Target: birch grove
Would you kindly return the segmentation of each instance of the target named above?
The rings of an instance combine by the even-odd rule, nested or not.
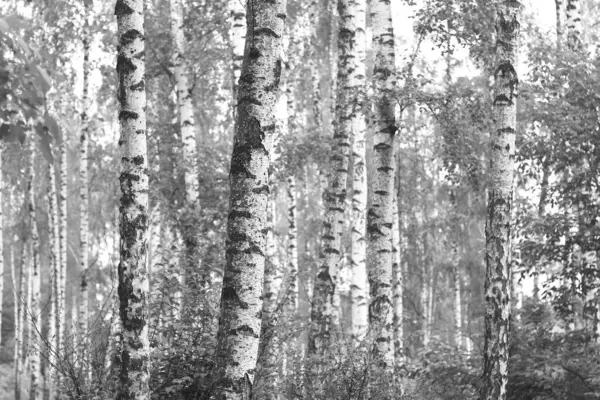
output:
[[[0,302],[1,320],[0,398],[97,399],[431,399],[583,399],[599,393],[597,351],[600,340],[600,280],[597,273],[599,190],[599,60],[594,41],[600,34],[600,11],[591,1],[557,0],[549,4],[511,0],[340,1],[232,0],[217,2],[183,0],[47,1],[0,1],[0,235]]]

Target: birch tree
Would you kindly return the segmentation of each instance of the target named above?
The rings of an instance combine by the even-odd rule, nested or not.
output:
[[[356,32],[358,28],[357,13],[358,6],[355,0],[342,0],[337,4],[340,20],[338,32],[338,44],[339,48],[338,61],[335,126],[334,133],[334,146],[329,162],[330,174],[324,196],[325,213],[321,238],[321,250],[317,275],[314,284],[311,314],[311,326],[309,334],[308,354],[317,356],[319,361],[315,362],[310,381],[316,397],[322,396],[324,388],[321,373],[327,370],[326,357],[332,343],[332,333],[337,311],[334,306],[336,276],[342,259],[342,238],[346,205],[348,169],[352,137],[352,126],[356,113],[356,105],[358,101],[356,90],[355,64]]]
[[[67,203],[68,186],[67,175],[68,162],[67,139],[65,135],[60,142],[59,147],[60,159],[59,157],[60,173],[59,200],[59,219],[58,223],[59,227],[59,273],[57,277],[57,293],[56,297],[57,307],[57,330],[56,334],[57,338],[57,352],[59,359],[65,357],[66,321],[66,286],[68,237],[67,226],[67,214],[68,210]]]
[[[49,224],[50,257],[51,283],[49,304],[50,310],[48,317],[48,358],[45,381],[45,389],[48,393],[49,400],[54,399],[54,390],[56,375],[55,367],[57,360],[57,354],[59,347],[57,331],[57,295],[59,287],[60,263],[60,259],[58,213],[58,206],[56,186],[56,174],[53,162],[48,164],[48,177],[49,175],[47,195]]]
[[[30,225],[31,239],[30,244],[31,248],[30,273],[30,288],[31,306],[25,310],[30,320],[28,348],[29,354],[30,384],[30,400],[42,399],[41,372],[41,357],[40,352],[41,342],[40,338],[41,334],[41,326],[40,322],[41,316],[40,292],[41,288],[40,263],[39,250],[39,238],[37,226],[35,194],[35,152],[33,143],[30,143],[30,156],[28,168],[29,176],[29,180],[27,186],[28,208],[28,216]],[[33,139],[28,138],[29,142]]]
[[[498,4],[496,27],[496,57],[494,69],[494,78],[493,107],[495,130],[493,135],[486,227],[486,262],[485,301],[486,306],[484,336],[484,358],[483,381],[480,394],[482,400],[505,400],[507,395],[509,348],[510,299],[510,226],[515,146],[517,91],[518,86],[517,59],[520,24],[521,3],[514,0],[504,0]]]
[[[566,10],[567,44],[569,49],[573,51],[581,50],[582,46],[582,42],[581,37],[582,33],[581,18],[581,4],[579,0],[566,0]],[[557,6],[558,9],[558,3]]]
[[[368,311],[367,272],[366,256],[367,244],[366,232],[367,228],[367,179],[366,156],[366,121],[364,112],[366,91],[366,0],[355,0],[354,5],[354,13],[355,25],[353,49],[354,61],[354,71],[353,76],[356,95],[355,105],[356,109],[351,121],[352,151],[352,170],[351,247],[350,261],[352,276],[351,295],[352,335],[356,345],[363,340],[367,330]],[[380,28],[373,22],[373,29]],[[373,15],[378,14],[374,10]]]
[[[144,8],[143,0],[118,0],[115,7],[117,19],[119,44],[117,61],[119,110],[121,162],[120,184],[121,188],[120,209],[120,261],[118,266],[120,311],[122,335],[121,361],[117,399],[150,399],[149,378],[148,299],[149,293],[149,285],[146,267],[148,218],[148,167],[146,137],[146,120]]]
[[[394,34],[392,23],[391,3],[385,1],[371,0],[371,15],[373,28],[374,70],[374,119],[375,127],[373,150],[373,159],[372,202],[368,215],[368,264],[371,299],[369,310],[369,324],[375,331],[374,355],[379,368],[386,373],[392,373],[394,364],[393,337],[393,318],[394,312],[392,286],[393,215],[394,181],[396,175],[395,148],[394,140],[397,129],[395,117],[395,104],[392,94],[396,86],[395,67]]]
[[[216,368],[218,384],[216,399],[247,399],[251,397],[261,328],[262,290],[265,261],[267,216],[269,204],[269,155],[275,129],[275,107],[281,71],[281,49],[286,7],[286,0],[253,0],[249,13],[248,31],[241,74],[236,114],[235,133],[229,178],[231,190],[227,226],[226,261],[221,299],[221,311],[218,334],[217,364]]]
[[[4,182],[2,172],[3,163],[2,162],[2,155],[4,151],[4,143],[0,143],[0,316],[3,314],[4,279],[4,275],[5,269],[3,253],[3,237],[4,215],[3,211],[4,189]],[[1,341],[2,339],[2,322],[0,317],[0,350],[2,349]],[[16,307],[16,302],[13,306]]]
[[[246,24],[246,8],[247,0],[229,0],[231,9],[232,26],[230,39],[232,51],[232,73],[233,105],[234,115],[237,108],[239,81],[241,73],[244,56],[244,48],[246,41],[246,33],[247,29]]]
[[[89,255],[88,247],[89,235],[89,184],[88,171],[89,137],[89,120],[88,111],[90,103],[89,94],[90,58],[90,42],[89,21],[90,9],[89,0],[83,0],[83,30],[82,34],[83,52],[83,93],[81,102],[81,129],[79,154],[80,174],[80,253],[80,272],[81,276],[80,287],[79,317],[78,319],[79,325],[78,329],[80,337],[79,341],[80,345],[77,358],[81,364],[84,372],[85,377],[88,369],[89,327],[89,318],[88,313],[89,307],[88,277]]]
[[[199,267],[198,246],[196,233],[198,221],[195,216],[198,209],[198,171],[196,129],[191,93],[188,81],[185,42],[183,26],[183,9],[182,0],[170,0],[171,32],[174,48],[172,58],[177,97],[178,120],[183,146],[183,157],[182,164],[184,172],[186,210],[182,230],[182,234],[186,249],[186,275],[190,278]],[[201,273],[200,290],[203,291],[208,278],[205,273]],[[192,278],[186,282],[193,289],[197,288]]]

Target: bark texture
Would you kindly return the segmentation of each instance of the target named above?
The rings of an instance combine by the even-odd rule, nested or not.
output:
[[[516,69],[519,37],[521,4],[514,0],[504,0],[499,4],[496,25],[496,56],[494,72],[494,88],[493,107],[495,130],[493,135],[488,197],[486,232],[485,330],[483,383],[481,387],[480,398],[484,400],[506,400],[507,392],[509,349],[510,294],[511,275],[510,270],[510,231],[516,127],[516,113],[518,78]]]
[[[355,106],[356,108],[351,120],[352,154],[353,161],[351,211],[351,249],[350,260],[352,276],[351,295],[352,335],[356,345],[363,340],[367,332],[368,320],[367,265],[366,261],[367,241],[366,234],[367,226],[367,192],[366,149],[366,119],[364,114],[366,89],[366,0],[356,0],[354,11],[355,26],[353,51],[354,59],[354,89],[356,93]],[[374,22],[373,26],[375,30],[379,29]]]
[[[402,268],[402,255],[403,251],[402,240],[400,226],[397,196],[393,195],[393,201],[392,250],[393,289],[393,303],[394,311],[393,315],[394,343],[394,356],[395,376],[400,383],[403,375],[404,356],[403,313],[403,286],[404,274]]]
[[[323,374],[327,369],[327,354],[330,350],[333,327],[336,320],[337,311],[334,306],[336,276],[342,261],[342,237],[345,216],[349,162],[352,137],[352,126],[356,113],[356,105],[358,101],[356,90],[357,81],[355,75],[356,41],[357,21],[356,17],[358,6],[355,0],[340,0],[338,4],[338,14],[340,18],[338,34],[338,56],[336,106],[334,130],[334,146],[330,160],[330,174],[327,188],[324,193],[325,214],[321,239],[321,250],[318,270],[314,285],[308,348],[308,353],[318,357],[310,374],[311,378],[308,383],[313,389],[313,395],[317,397],[322,396],[324,387]]]
[[[298,221],[297,210],[296,183],[295,177],[291,176],[287,179],[288,219],[288,282],[285,303],[286,318],[288,321],[295,316],[298,306],[298,232],[297,225]]]
[[[581,38],[582,33],[581,14],[581,4],[579,0],[566,0],[566,16],[567,38],[567,45],[570,50],[575,51],[581,50],[583,46]]]
[[[31,142],[30,147],[29,173],[30,179],[27,186],[28,206],[28,216],[30,225],[31,243],[30,286],[30,290],[31,304],[26,311],[30,320],[28,347],[29,353],[30,385],[30,389],[29,396],[30,400],[41,399],[43,395],[41,381],[41,356],[40,352],[41,342],[41,305],[40,298],[41,284],[40,267],[39,244],[39,236],[37,228],[35,192],[35,151]],[[33,140],[30,136],[29,140]]]
[[[392,24],[391,2],[380,0],[371,0],[371,14],[373,29],[373,49],[375,53],[374,68],[374,86],[375,108],[374,119],[375,127],[373,150],[373,163],[372,202],[368,215],[368,238],[369,242],[368,263],[371,300],[369,311],[369,321],[371,328],[375,330],[375,338],[374,355],[380,368],[386,373],[393,372],[394,361],[393,340],[393,320],[394,312],[392,286],[393,271],[392,267],[393,225],[394,180],[396,175],[395,149],[394,140],[397,129],[395,117],[395,103],[393,99],[393,92],[396,86],[395,69],[394,34]]]
[[[556,20],[557,47],[559,51],[562,49],[562,44],[564,40],[564,0],[555,0]]]
[[[120,184],[121,188],[120,209],[120,260],[118,268],[119,282],[118,288],[122,331],[122,347],[120,357],[120,372],[117,398],[124,400],[150,399],[149,380],[148,296],[149,292],[149,282],[146,269],[148,218],[148,168],[146,135],[145,48],[143,0],[117,0],[115,11],[117,17],[119,46],[117,62],[117,69],[119,80],[119,108],[121,164]]]
[[[83,1],[83,31],[82,35],[83,49],[83,90],[81,116],[82,129],[81,129],[79,154],[80,172],[80,251],[80,272],[81,276],[80,287],[79,316],[78,321],[79,343],[78,358],[82,368],[84,378],[89,370],[89,352],[88,323],[89,295],[87,278],[89,261],[88,241],[89,233],[89,187],[88,170],[89,138],[89,120],[88,111],[90,103],[89,95],[90,55],[90,36],[88,20],[89,16],[89,8],[88,1]]]
[[[181,165],[184,173],[185,191],[185,203],[186,211],[183,220],[181,230],[185,246],[185,260],[186,282],[195,293],[199,290],[204,292],[205,283],[209,281],[208,275],[199,270],[200,266],[198,254],[197,225],[197,218],[199,191],[198,186],[198,169],[196,131],[191,91],[188,81],[185,42],[183,26],[183,8],[181,0],[170,0],[171,31],[174,47],[172,59],[176,87],[179,124],[182,142],[183,158]],[[200,288],[196,283],[194,276],[196,272],[200,272]]]
[[[230,2],[232,22],[231,37],[230,37],[232,52],[232,75],[233,103],[234,116],[237,107],[239,84],[242,68],[242,64],[244,57],[244,49],[246,41],[247,24],[246,17],[246,10],[247,0],[229,0]]]
[[[3,253],[3,227],[4,223],[3,210],[3,199],[4,185],[2,171],[3,164],[2,161],[2,156],[4,148],[4,144],[0,144],[0,315],[4,314],[3,313],[4,281],[4,275],[5,269]],[[0,317],[0,352],[2,349],[2,322]],[[14,303],[15,308],[17,303]]]
[[[282,65],[280,59],[286,7],[286,0],[254,0],[249,8],[248,29],[239,89],[234,142],[229,178],[231,190],[227,226],[226,261],[221,299],[221,311],[218,333],[217,366],[217,400],[249,399],[252,392],[261,328],[261,316],[267,228],[267,219],[270,192],[269,183],[269,154],[276,129],[274,108],[276,103]]]
[[[60,158],[59,216],[59,274],[57,278],[57,333],[57,353],[59,358],[64,357],[65,351],[65,337],[66,323],[65,319],[66,301],[65,295],[66,285],[67,259],[68,234],[67,231],[67,173],[67,140],[64,136],[59,146]]]
[[[49,351],[45,383],[49,400],[54,399],[54,388],[56,384],[56,371],[54,367],[57,361],[57,353],[59,346],[57,331],[58,283],[60,271],[60,256],[58,216],[58,203],[56,187],[56,178],[54,165],[49,162],[48,171],[49,176],[47,197],[48,203],[50,251],[51,287],[49,303],[50,303],[50,311],[48,317],[49,322],[48,337],[48,341]]]

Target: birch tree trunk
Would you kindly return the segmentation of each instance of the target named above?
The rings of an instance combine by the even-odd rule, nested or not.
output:
[[[2,162],[2,157],[4,149],[4,145],[3,142],[0,146],[0,316],[4,314],[3,313],[3,307],[4,285],[4,274],[5,270],[3,252],[3,246],[4,218],[3,214],[4,196],[4,184],[2,172],[3,163]],[[0,317],[0,352],[2,349],[2,322]],[[17,303],[13,304],[16,308]]]
[[[402,391],[401,381],[403,374],[404,358],[403,311],[403,284],[404,276],[402,268],[402,255],[404,251],[402,242],[399,218],[398,201],[395,191],[392,200],[392,211],[393,215],[392,228],[392,256],[393,288],[393,309],[394,349],[394,363],[396,380],[402,396]]]
[[[337,4],[340,20],[338,35],[338,44],[339,48],[337,81],[336,118],[334,133],[334,146],[330,160],[330,174],[327,188],[324,194],[325,213],[323,225],[321,251],[318,270],[314,285],[308,348],[308,354],[317,356],[308,384],[314,389],[312,395],[318,398],[323,397],[324,383],[323,373],[328,370],[326,358],[332,344],[331,337],[336,311],[334,305],[336,275],[342,260],[342,237],[346,205],[348,171],[353,122],[356,117],[356,105],[358,101],[356,90],[357,81],[355,76],[356,34],[358,27],[357,15],[358,5],[355,0],[342,0]]]
[[[262,297],[266,247],[267,219],[269,204],[269,155],[275,131],[275,108],[281,71],[281,59],[283,27],[286,16],[286,0],[254,0],[249,11],[250,16],[239,89],[234,142],[230,171],[230,200],[227,227],[226,260],[221,301],[221,313],[219,322],[217,358],[217,400],[251,399],[261,328]]]
[[[395,69],[394,35],[392,23],[391,3],[384,0],[371,0],[371,14],[373,30],[374,70],[374,86],[375,108],[374,118],[375,128],[373,147],[373,161],[372,202],[368,215],[368,264],[371,301],[369,308],[369,324],[375,331],[374,357],[379,368],[386,374],[392,374],[394,365],[393,328],[394,307],[392,287],[393,283],[393,254],[394,180],[396,175],[395,136],[397,129],[395,117],[395,102],[393,98],[393,92],[396,86]]]
[[[22,308],[19,301],[19,289],[17,281],[15,265],[15,254],[16,244],[11,240],[12,245],[10,251],[10,270],[13,293],[14,315],[15,327],[13,351],[13,362],[15,374],[15,399],[20,399],[19,393],[20,391],[18,375],[20,360],[20,350],[22,342],[20,319],[20,311]]]
[[[564,40],[564,0],[555,0],[556,18],[556,24],[557,44],[557,48],[560,53],[562,48],[562,44]]]
[[[117,399],[138,400],[150,398],[149,377],[148,301],[149,291],[149,283],[146,269],[148,218],[148,169],[146,134],[146,119],[144,10],[142,0],[117,0],[115,11],[117,18],[119,41],[117,68],[119,79],[119,108],[121,164],[120,184],[121,188],[120,209],[120,262],[118,267],[119,283],[120,316],[122,327],[122,344],[118,394]]]
[[[65,318],[66,308],[66,301],[65,292],[66,288],[67,258],[68,235],[67,228],[67,170],[68,166],[67,147],[67,139],[64,135],[59,145],[60,159],[60,164],[59,211],[59,273],[57,279],[57,333],[57,354],[59,362],[63,360],[65,356],[66,322]]]
[[[354,6],[355,32],[353,52],[355,58],[353,80],[356,97],[355,105],[356,109],[351,121],[352,150],[353,166],[352,183],[351,248],[350,260],[352,276],[351,295],[352,335],[356,346],[364,339],[367,330],[368,320],[367,265],[366,261],[367,241],[366,235],[367,225],[367,194],[366,147],[366,117],[364,113],[366,90],[366,0],[354,0]],[[373,14],[377,19],[378,12],[374,10]],[[378,44],[374,36],[374,47]],[[379,28],[373,24],[374,30]],[[391,262],[389,268],[391,273]],[[376,118],[381,118],[378,114]],[[391,247],[391,238],[389,243]]]
[[[48,201],[49,230],[50,242],[50,257],[51,279],[51,286],[49,303],[50,311],[48,317],[49,322],[48,339],[48,359],[45,380],[45,391],[47,391],[49,400],[54,400],[54,386],[55,386],[57,354],[59,346],[57,331],[57,305],[58,307],[57,295],[59,287],[60,261],[59,256],[60,250],[59,241],[58,208],[55,169],[53,163],[49,163],[48,170],[49,177],[47,197]]]
[[[258,386],[253,394],[258,398],[269,400],[276,400],[278,395],[278,385],[279,377],[277,365],[279,360],[282,356],[280,352],[280,342],[277,333],[277,302],[279,291],[281,287],[281,277],[276,252],[277,252],[274,231],[274,227],[276,212],[276,206],[273,197],[269,202],[266,252],[262,317],[262,322],[260,338],[260,347],[259,357],[257,361],[257,382],[259,379],[262,383],[258,389]]]
[[[41,285],[39,249],[39,237],[37,228],[35,194],[35,154],[34,143],[29,144],[31,152],[28,169],[29,169],[29,180],[27,188],[28,204],[28,215],[31,233],[31,258],[30,271],[31,281],[30,285],[31,307],[27,309],[31,321],[31,325],[29,329],[29,340],[28,342],[30,366],[30,400],[42,399],[43,396],[41,384],[40,351],[41,342],[40,338],[41,332],[41,324],[37,323],[40,319],[41,313],[40,295]]]
[[[89,303],[88,283],[87,279],[89,262],[88,242],[89,230],[89,194],[88,164],[89,142],[89,121],[88,110],[90,103],[88,86],[89,88],[90,63],[89,59],[90,53],[90,36],[88,20],[89,16],[89,9],[88,0],[83,0],[83,31],[82,35],[83,49],[83,89],[81,117],[82,130],[81,128],[79,155],[80,171],[80,264],[81,281],[80,286],[79,317],[79,346],[77,358],[81,364],[83,378],[86,381],[89,367],[88,363],[89,347],[89,318],[88,313]]]
[[[18,315],[17,330],[15,334],[15,400],[21,400],[22,385],[23,359],[23,348],[25,336],[25,331],[26,323],[28,290],[30,277],[27,261],[27,244],[26,240],[22,240],[20,260],[21,267],[20,274],[20,285],[18,303]],[[25,197],[25,201],[27,201],[27,197]]]
[[[229,0],[231,9],[232,25],[231,34],[230,38],[232,51],[232,71],[233,107],[234,118],[237,107],[239,84],[242,68],[242,64],[244,57],[244,48],[246,41],[246,30],[247,32],[246,10],[247,0]]]
[[[420,299],[422,314],[422,340],[423,348],[427,349],[429,345],[430,339],[429,333],[430,331],[428,324],[430,319],[428,314],[429,310],[429,294],[431,289],[430,284],[430,275],[432,274],[431,267],[428,261],[429,241],[428,233],[422,233],[422,241],[419,245],[420,249],[419,253],[422,264],[422,287]],[[422,224],[418,225],[422,227]]]
[[[581,37],[582,33],[581,16],[581,5],[579,0],[566,0],[566,14],[567,36],[567,46],[572,51],[576,51],[581,50],[583,45]]]
[[[458,244],[456,240],[452,242],[452,267],[454,302],[454,327],[455,335],[454,335],[456,347],[459,351],[462,347],[462,321],[461,298],[461,284],[459,264]]]
[[[194,293],[199,291],[203,294],[209,279],[207,273],[199,271],[198,242],[196,233],[198,221],[197,217],[199,192],[198,185],[198,164],[197,155],[196,128],[193,109],[192,98],[188,81],[187,70],[187,64],[185,56],[185,40],[183,28],[183,11],[182,0],[170,0],[171,30],[174,45],[173,58],[174,73],[176,86],[179,123],[182,141],[183,155],[182,165],[184,174],[186,211],[182,228],[182,233],[186,251],[185,264],[186,283]],[[194,276],[195,271],[200,272],[200,287],[195,283]],[[201,303],[208,299],[202,298]]]
[[[505,400],[507,395],[509,347],[510,295],[510,225],[515,146],[516,120],[516,109],[518,78],[516,69],[519,37],[521,4],[514,0],[503,0],[499,5],[496,26],[497,35],[496,44],[496,56],[494,76],[494,96],[493,107],[495,126],[495,133],[493,134],[487,221],[486,226],[486,265],[485,300],[486,305],[484,339],[484,360],[483,381],[480,394],[481,400]]]
[[[288,185],[287,189],[288,209],[288,280],[289,284],[285,301],[286,309],[286,318],[289,322],[295,316],[298,306],[298,233],[297,226],[298,222],[297,209],[296,182],[295,177],[290,176],[287,181]]]

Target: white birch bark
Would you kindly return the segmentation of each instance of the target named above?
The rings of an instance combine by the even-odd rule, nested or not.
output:
[[[516,127],[516,107],[518,82],[517,61],[519,34],[519,19],[522,6],[518,0],[504,0],[499,3],[496,27],[497,34],[496,45],[496,57],[494,71],[494,94],[493,107],[495,127],[492,142],[492,150],[488,197],[488,213],[486,225],[486,266],[485,299],[486,307],[484,329],[484,366],[482,384],[480,395],[481,400],[505,400],[507,395],[510,306],[510,227]]]
[[[22,242],[20,260],[21,267],[20,270],[20,286],[18,300],[16,304],[18,304],[18,318],[15,336],[15,400],[21,400],[23,365],[23,347],[25,340],[26,321],[28,297],[29,277],[29,268],[26,260],[27,256],[27,242],[23,239]],[[26,197],[24,201],[28,201]]]
[[[297,209],[296,182],[295,177],[291,176],[287,178],[288,222],[288,268],[287,273],[288,275],[287,296],[285,300],[286,306],[286,318],[289,322],[295,315],[298,307],[298,231],[297,226],[298,222]]]
[[[422,281],[421,283],[422,287],[420,299],[420,303],[422,312],[422,340],[423,348],[427,349],[430,341],[428,324],[429,322],[429,307],[428,302],[430,289],[430,278],[431,270],[428,257],[429,246],[428,233],[423,233],[418,243],[419,251],[419,259],[422,264]],[[420,222],[417,226],[421,227],[423,226]]]
[[[231,9],[232,26],[230,36],[232,52],[232,71],[233,107],[234,117],[237,107],[239,84],[242,68],[242,64],[244,57],[244,52],[246,40],[247,25],[246,16],[246,10],[247,0],[229,0]]]
[[[371,300],[369,308],[369,322],[371,329],[375,329],[374,357],[381,374],[392,374],[394,365],[394,356],[393,321],[394,311],[392,287],[393,283],[393,217],[394,181],[396,173],[395,150],[394,140],[397,129],[395,117],[395,103],[393,99],[393,92],[396,86],[395,69],[394,35],[392,24],[391,4],[383,0],[370,0],[373,31],[374,68],[374,86],[375,110],[374,119],[375,129],[373,147],[373,179],[371,184],[372,200],[368,215],[368,265]]]
[[[57,332],[57,355],[60,362],[65,356],[66,322],[65,318],[66,310],[66,300],[65,293],[66,289],[67,257],[68,236],[67,227],[67,170],[68,166],[67,147],[67,138],[63,137],[59,146],[60,158],[60,168],[59,207],[59,273],[57,279]]]
[[[404,315],[403,304],[403,288],[404,274],[402,268],[402,255],[404,250],[401,236],[403,233],[400,228],[400,217],[398,207],[398,199],[395,190],[392,201],[393,212],[392,233],[392,259],[393,281],[393,307],[394,351],[394,361],[396,381],[402,393],[401,379],[403,375],[404,357],[404,343],[403,320]]]
[[[354,89],[357,93],[356,110],[352,117],[351,124],[353,170],[352,174],[351,243],[351,249],[350,260],[352,276],[351,293],[352,336],[356,347],[363,340],[367,331],[369,314],[368,307],[367,268],[366,258],[367,244],[366,232],[367,228],[367,198],[366,143],[366,117],[364,113],[366,90],[366,0],[356,0],[354,11],[355,27],[354,48]]]
[[[277,365],[279,357],[286,357],[280,353],[281,346],[277,329],[277,303],[279,291],[281,287],[281,277],[277,257],[276,240],[274,232],[274,225],[276,218],[276,205],[273,198],[269,201],[266,253],[263,296],[262,321],[260,340],[260,351],[257,363],[257,379],[263,383],[255,389],[255,396],[269,400],[277,399],[278,394],[277,390],[279,377]]]
[[[183,220],[181,231],[185,245],[185,279],[186,283],[192,291],[205,294],[206,285],[210,280],[207,271],[201,271],[198,253],[197,226],[198,222],[197,218],[199,193],[198,184],[198,160],[196,134],[196,127],[191,93],[188,78],[188,69],[185,55],[186,51],[186,46],[183,27],[183,9],[182,0],[170,0],[171,33],[174,46],[172,59],[177,95],[178,121],[182,140],[183,159],[181,165],[183,169],[185,186],[185,216]],[[194,277],[196,271],[200,273],[200,281],[198,286]],[[200,303],[206,302],[203,298]],[[202,315],[206,312],[201,310]]]
[[[459,265],[458,245],[456,241],[453,241],[452,246],[452,273],[453,277],[454,309],[454,336],[456,348],[460,350],[462,347],[462,323],[461,300],[461,283]]]
[[[87,279],[89,262],[88,240],[89,232],[89,188],[88,169],[89,137],[89,120],[88,111],[90,104],[89,94],[90,56],[90,36],[88,20],[89,16],[89,6],[87,0],[83,4],[83,31],[82,35],[83,51],[83,91],[81,108],[81,129],[79,155],[80,177],[80,204],[80,272],[81,276],[80,287],[79,318],[79,345],[77,357],[82,368],[82,375],[86,378],[88,373],[89,337],[89,318],[88,314],[89,300],[88,283]]]
[[[357,80],[355,75],[356,39],[355,35],[358,28],[358,22],[356,16],[359,6],[355,0],[342,0],[337,4],[340,19],[338,42],[339,49],[337,78],[336,121],[334,133],[334,146],[330,160],[330,172],[327,189],[324,194],[325,213],[321,241],[321,250],[318,271],[314,284],[311,317],[311,328],[309,333],[308,354],[317,357],[309,376],[307,384],[312,387],[313,395],[318,398],[324,396],[324,372],[329,370],[327,356],[332,344],[332,334],[337,318],[337,312],[334,303],[337,274],[342,261],[342,237],[346,209],[347,183],[353,123],[356,116],[358,99],[356,90]]]
[[[566,16],[567,38],[567,45],[570,50],[575,51],[581,50],[583,46],[582,39],[581,8],[581,4],[579,0],[566,0]]]
[[[49,179],[47,196],[48,202],[50,249],[51,285],[49,304],[50,310],[48,317],[48,359],[45,380],[45,390],[48,394],[48,400],[54,399],[54,391],[56,372],[55,366],[57,361],[58,344],[57,325],[57,304],[58,282],[60,271],[60,262],[59,255],[60,251],[59,240],[58,211],[58,206],[56,186],[56,178],[54,164],[49,163],[48,170]]]
[[[120,245],[119,282],[120,315],[122,327],[122,347],[120,357],[120,365],[118,397],[124,399],[146,399],[150,398],[149,379],[149,361],[148,310],[149,283],[146,269],[148,218],[148,167],[146,133],[145,51],[144,8],[142,0],[117,0],[115,10],[117,18],[119,45],[117,64],[117,70],[119,78],[119,118],[121,134],[119,144],[121,151]]]
[[[555,0],[555,8],[556,22],[557,48],[559,52],[562,50],[562,46],[564,39],[564,22],[565,18],[564,7],[564,0]]]
[[[4,202],[4,189],[5,185],[3,179],[2,171],[3,165],[2,158],[4,149],[4,145],[2,142],[0,145],[0,352],[2,349],[2,326],[1,315],[3,315],[3,308],[4,286],[4,275],[5,269],[3,253],[3,246],[4,224],[4,214],[3,210]],[[16,306],[16,303],[13,305]]]
[[[29,330],[29,338],[28,342],[30,377],[30,389],[29,396],[30,400],[42,399],[41,370],[41,357],[40,353],[41,341],[41,326],[40,322],[41,312],[40,294],[41,288],[40,263],[39,252],[39,237],[37,227],[35,195],[35,151],[33,143],[30,143],[29,180],[27,188],[28,206],[28,216],[30,225],[31,239],[30,289],[31,305],[27,310],[31,323]]]
[[[267,219],[269,204],[269,172],[271,144],[276,130],[275,108],[281,71],[282,39],[286,8],[286,0],[254,0],[249,11],[250,15],[237,104],[234,145],[229,176],[231,190],[227,227],[226,260],[221,301],[221,314],[218,333],[217,368],[217,400],[247,399],[251,397],[259,344],[266,245]]]

